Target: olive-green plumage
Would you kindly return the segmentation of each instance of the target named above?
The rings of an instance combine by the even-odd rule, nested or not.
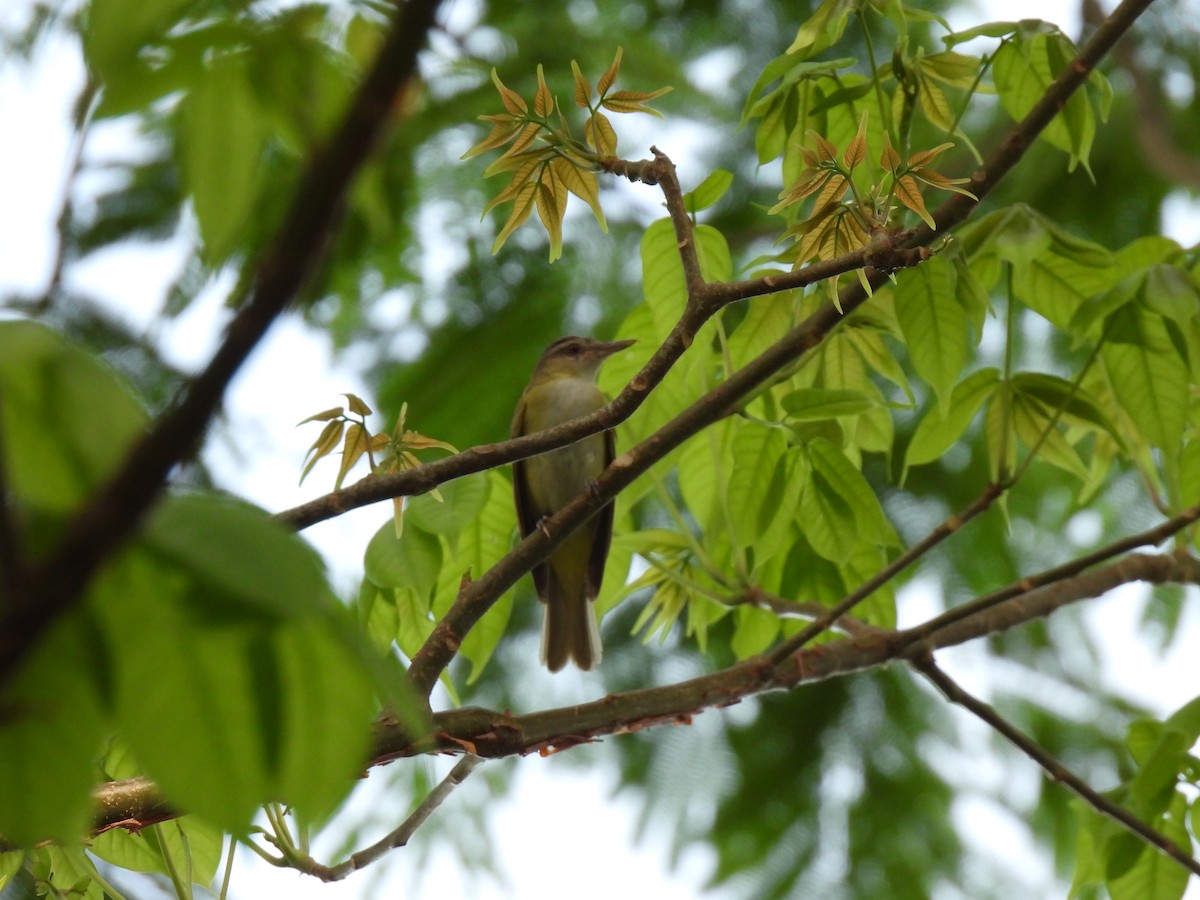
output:
[[[584,671],[594,668],[601,659],[601,642],[592,603],[599,591],[611,538],[612,506],[608,505],[566,538],[547,560],[531,571],[539,597],[546,606],[542,638],[542,659],[551,671],[561,670],[569,659]],[[513,437],[543,430],[591,413],[607,402],[596,384],[596,374],[602,361],[634,341],[601,342],[581,337],[564,337],[552,343],[543,353],[518,404],[510,431]],[[514,464],[514,497],[522,536],[530,534],[541,520],[567,504],[607,467],[615,455],[612,432],[604,432]]]

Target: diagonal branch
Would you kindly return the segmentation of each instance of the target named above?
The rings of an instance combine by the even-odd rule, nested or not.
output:
[[[819,344],[832,329],[868,299],[863,286],[853,283],[841,292],[840,310],[827,304],[636,447],[620,455],[593,485],[548,519],[477,581],[466,586],[413,660],[408,679],[421,696],[427,697],[469,630],[514,582],[547,556],[574,530],[603,507],[656,461],[712,423],[731,413],[757,386]],[[1049,87],[1025,118],[1019,122],[971,179],[970,189],[976,198],[983,199],[1015,165],[1038,134],[1051,122],[1074,91],[1082,86],[1097,63],[1153,0],[1125,0]],[[962,224],[980,201],[956,193],[933,213],[942,230]],[[909,248],[926,247],[936,235],[928,226],[921,226],[908,241]],[[683,250],[690,246],[690,220],[672,215],[677,228],[689,233],[677,235]],[[689,299],[684,315],[704,313],[689,284]],[[878,284],[887,276],[882,270],[867,270],[868,281]],[[673,168],[662,170],[674,178]]]
[[[1150,845],[1166,854],[1194,873],[1200,876],[1200,863],[1166,835],[1137,818],[1131,811],[1091,788],[1084,780],[1072,772],[1014,725],[1002,717],[995,708],[970,694],[943,672],[930,655],[912,660],[914,667],[928,678],[948,700],[963,707],[1006,738],[1042,768],[1050,779],[1063,784],[1102,815],[1111,819]]]
[[[128,540],[163,489],[170,470],[193,453],[217,408],[230,380],[276,318],[292,300],[321,261],[330,236],[339,221],[348,187],[383,131],[399,88],[416,72],[416,57],[432,24],[440,0],[411,0],[398,6],[392,26],[376,60],[333,137],[314,156],[302,174],[281,227],[260,261],[250,299],[229,324],[226,339],[203,371],[190,382],[175,404],[129,452],[117,473],[74,518],[54,554],[29,574],[23,595],[0,623],[0,683],[7,679],[49,626],[77,603],[97,570]]]

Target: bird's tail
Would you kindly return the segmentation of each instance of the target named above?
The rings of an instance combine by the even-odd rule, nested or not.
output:
[[[562,590],[556,579],[551,575],[542,634],[541,659],[551,672],[560,671],[570,659],[580,669],[586,671],[595,668],[601,660],[602,648],[597,621],[593,605],[582,593],[574,597]]]

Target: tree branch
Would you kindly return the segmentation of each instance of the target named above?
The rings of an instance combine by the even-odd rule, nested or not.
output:
[[[331,233],[339,220],[348,186],[382,133],[398,90],[416,72],[416,57],[433,22],[439,0],[411,0],[398,6],[391,29],[372,68],[328,144],[316,151],[301,177],[281,227],[260,261],[251,298],[229,324],[226,338],[203,372],[191,381],[173,407],[130,450],[118,471],[72,519],[55,553],[29,574],[24,592],[0,624],[0,683],[5,682],[51,624],[76,604],[100,566],[120,549],[163,489],[170,470],[194,452],[234,373],[321,261]]]
[[[344,879],[354,872],[363,869],[392,850],[405,846],[418,829],[449,796],[484,760],[468,753],[455,765],[451,771],[406,819],[399,827],[374,844],[349,856],[344,862],[334,866],[325,866],[306,855],[289,859],[288,865],[327,883]]]
[[[777,667],[764,657],[754,657],[730,667],[678,683],[615,694],[579,705],[518,715],[474,706],[433,713],[428,732],[413,735],[393,717],[382,716],[375,723],[371,767],[397,759],[435,752],[467,753],[486,758],[555,752],[602,737],[666,725],[686,725],[703,710],[733,705],[758,694],[857,673],[973,640],[1048,616],[1061,607],[1102,594],[1130,582],[1200,584],[1200,561],[1183,555],[1133,554],[1109,565],[999,603],[928,633],[928,624],[897,632],[871,628],[854,637],[802,649]],[[134,829],[173,815],[146,779],[132,779],[103,785],[97,790],[95,830],[118,826]]]
[[[1194,873],[1200,876],[1200,862],[1187,853],[1168,837],[1136,817],[1131,811],[1094,790],[1084,781],[998,713],[993,707],[970,694],[941,670],[930,655],[913,661],[914,667],[923,674],[952,702],[962,706],[1006,738],[1041,767],[1052,780],[1063,784],[1102,815],[1111,819],[1150,845],[1166,854]]]
[[[817,345],[848,315],[867,299],[866,290],[855,282],[841,291],[841,311],[828,303],[739,371],[734,373],[640,444],[617,457],[595,483],[552,516],[479,579],[467,585],[414,658],[407,677],[420,696],[426,697],[469,631],[497,599],[537,563],[545,559],[565,538],[658,460],[699,431],[733,411],[737,403],[769,377]],[[971,188],[977,200],[956,193],[933,213],[943,229],[960,224],[1016,163],[1039,132],[1055,117],[1071,94],[1081,86],[1107,50],[1128,29],[1151,0],[1125,0],[1048,88],[1043,96],[972,177]],[[923,224],[909,240],[910,247],[926,246],[936,235]],[[703,316],[689,289],[689,300],[681,323],[692,315]],[[868,280],[881,284],[887,273],[868,269]],[[656,172],[658,178],[674,178],[674,169],[662,166]],[[682,251],[691,245],[686,235],[679,235]],[[673,204],[682,200],[667,193],[663,195]],[[671,337],[681,330],[678,324]]]

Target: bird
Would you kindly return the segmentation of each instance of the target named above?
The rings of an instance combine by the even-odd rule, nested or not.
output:
[[[610,503],[567,537],[547,559],[533,568],[532,574],[538,597],[545,606],[541,645],[541,659],[551,672],[558,672],[570,661],[585,672],[599,665],[602,649],[593,603],[599,591],[611,539],[613,510]],[[595,381],[602,361],[636,342],[632,340],[604,342],[585,337],[567,336],[552,342],[541,355],[517,405],[510,433],[514,437],[537,432],[594,412],[608,402]],[[534,531],[542,520],[559,510],[597,478],[615,457],[612,431],[590,435],[570,445],[513,463],[514,498],[522,538]]]

